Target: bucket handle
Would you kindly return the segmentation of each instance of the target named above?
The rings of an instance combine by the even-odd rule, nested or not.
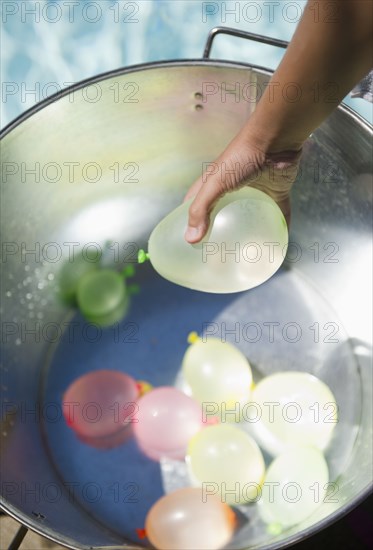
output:
[[[288,45],[287,41],[282,40],[248,32],[228,27],[215,27],[209,32],[204,51],[203,56],[204,60],[209,58],[213,42],[216,35],[220,34],[224,34],[246,39],[265,44],[275,46],[281,48],[286,49]]]

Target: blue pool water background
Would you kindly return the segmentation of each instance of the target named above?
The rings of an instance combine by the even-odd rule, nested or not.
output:
[[[142,0],[134,2],[122,0],[20,0],[7,1],[2,1],[1,64],[2,96],[1,103],[1,127],[41,100],[68,85],[103,72],[140,63],[172,59],[201,58],[208,31],[219,24],[287,40],[291,39],[305,5],[305,0],[287,1],[219,1],[205,2],[193,0]],[[218,36],[211,55],[215,58],[246,62],[274,69],[281,58],[283,52],[271,47],[226,36]],[[345,102],[371,122],[372,118],[372,105],[363,100],[346,97]]]

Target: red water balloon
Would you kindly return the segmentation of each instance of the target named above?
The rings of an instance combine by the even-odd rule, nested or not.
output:
[[[131,426],[138,407],[137,402],[139,395],[138,385],[134,379],[126,374],[113,370],[99,370],[81,376],[69,386],[63,395],[62,402],[63,413],[68,425],[83,442],[98,448],[111,448],[123,443],[132,433]]]

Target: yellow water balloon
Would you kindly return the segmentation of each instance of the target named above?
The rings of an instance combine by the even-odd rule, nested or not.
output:
[[[215,338],[200,339],[194,332],[188,337],[191,343],[184,356],[182,364],[182,373],[193,397],[203,404],[205,417],[207,421],[213,416],[217,416],[223,421],[239,421],[242,407],[249,399],[252,382],[252,372],[248,361],[241,351],[231,344]]]
[[[266,194],[250,186],[227,194],[218,201],[212,212],[210,230],[201,242],[194,245],[187,243],[184,238],[191,201],[182,204],[165,217],[154,229],[149,239],[148,248],[149,257],[153,266],[160,275],[173,282],[192,289],[215,293],[230,293],[246,290],[261,284],[272,276],[281,266],[287,249],[288,239],[287,224],[281,211],[275,202]]]
[[[233,505],[252,501],[256,498],[264,476],[265,466],[262,454],[257,444],[248,434],[231,424],[220,424],[213,426],[208,426],[195,435],[189,443],[186,459],[192,482],[203,486],[207,494],[219,494],[223,502]]]

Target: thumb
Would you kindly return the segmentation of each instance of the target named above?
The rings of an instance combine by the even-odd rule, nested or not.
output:
[[[188,226],[185,235],[185,240],[190,243],[197,243],[205,236],[208,230],[210,222],[210,214],[216,202],[224,193],[211,179],[200,188],[189,209]]]

